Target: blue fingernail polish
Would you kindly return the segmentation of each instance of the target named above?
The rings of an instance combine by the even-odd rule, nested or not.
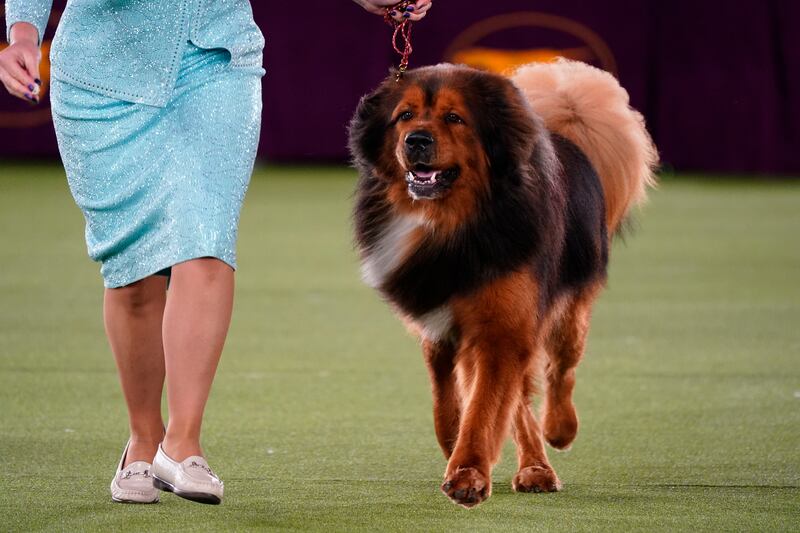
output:
[[[405,9],[408,11],[414,11],[414,6],[409,6]]]
[[[391,11],[390,14],[392,16],[396,16],[396,11]]]
[[[404,19],[405,18],[409,18],[410,17],[410,13],[407,12],[403,14]]]
[[[41,85],[42,83],[40,79],[37,78],[34,80],[37,85]]]
[[[25,98],[26,98],[32,101],[34,100],[32,95],[28,93],[26,93],[24,94]]]
[[[31,84],[30,84],[27,86],[30,91],[33,91],[34,90],[34,86]]]

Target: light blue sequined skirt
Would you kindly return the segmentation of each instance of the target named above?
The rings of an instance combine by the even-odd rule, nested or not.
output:
[[[200,49],[187,41],[176,86],[170,102],[163,108],[114,99],[54,79],[50,88],[54,125],[70,189],[86,220],[86,238],[89,256],[100,263],[106,288],[121,287],[154,274],[168,272],[171,266],[197,257],[216,257],[236,269],[236,244],[240,211],[252,171],[260,132],[262,68],[229,66],[229,52],[219,49]]]

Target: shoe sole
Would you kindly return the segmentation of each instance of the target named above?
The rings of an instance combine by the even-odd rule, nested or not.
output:
[[[154,476],[153,477],[153,483],[154,487],[162,491],[170,492],[182,498],[198,503],[213,505],[217,505],[221,503],[221,498],[215,495],[208,493],[182,491],[176,488],[171,484]]]
[[[155,500],[147,501],[128,500],[124,499],[119,499],[112,496],[111,498],[113,502],[117,503],[130,504],[135,504],[146,505],[159,503],[159,499],[157,497]]]

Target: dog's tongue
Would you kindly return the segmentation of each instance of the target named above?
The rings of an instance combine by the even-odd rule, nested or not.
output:
[[[414,173],[417,177],[425,180],[429,180],[435,177],[437,173],[436,171],[415,171]]]

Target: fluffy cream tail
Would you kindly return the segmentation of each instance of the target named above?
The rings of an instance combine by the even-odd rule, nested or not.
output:
[[[630,107],[628,94],[611,74],[581,62],[560,59],[552,63],[534,63],[522,67],[513,75],[512,80],[524,94],[535,112],[543,118],[548,129],[570,140],[586,154],[600,177],[605,195],[607,226],[612,233],[619,227],[630,207],[645,200],[647,187],[655,185],[654,169],[658,161],[657,151],[645,127],[642,115]]]

